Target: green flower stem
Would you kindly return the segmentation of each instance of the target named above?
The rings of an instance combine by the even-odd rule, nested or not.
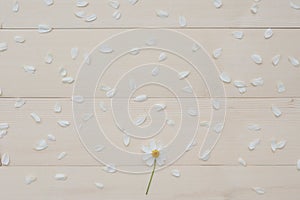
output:
[[[147,187],[146,194],[147,196],[150,188],[150,186],[152,181],[156,166],[156,158],[154,161],[154,164],[150,179]]]

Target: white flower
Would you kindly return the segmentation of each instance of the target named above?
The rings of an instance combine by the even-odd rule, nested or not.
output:
[[[166,159],[166,156],[161,144],[159,143],[154,143],[156,142],[152,140],[149,145],[150,146],[142,146],[142,150],[145,154],[142,157],[142,158],[146,163],[148,166],[152,166],[156,159],[156,163],[160,166],[163,165]]]

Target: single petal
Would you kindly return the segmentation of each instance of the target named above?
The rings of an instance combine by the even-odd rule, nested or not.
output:
[[[145,153],[151,153],[152,152],[148,146],[142,146],[142,151]]]
[[[155,158],[154,157],[150,157],[146,162],[146,163],[148,166],[152,166],[154,164],[154,160]]]
[[[146,153],[148,154],[144,154],[142,157],[143,160],[145,161],[151,158],[152,156],[152,154],[150,153]]]
[[[156,158],[157,163],[160,167],[161,166],[164,164],[164,160],[162,156],[158,156],[160,157]]]
[[[157,148],[156,144],[154,140],[153,139],[150,143],[150,149],[151,151],[157,149]]]

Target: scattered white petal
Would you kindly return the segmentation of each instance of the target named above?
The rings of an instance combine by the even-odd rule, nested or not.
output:
[[[268,39],[272,37],[273,33],[272,29],[270,28],[269,28],[265,31],[264,35],[265,39]]]
[[[166,18],[170,15],[169,14],[167,11],[163,10],[156,10],[156,15],[161,18]]]
[[[216,126],[213,127],[214,132],[218,134],[223,130],[224,126],[224,124],[222,123],[218,123],[214,125]]]
[[[252,188],[257,194],[262,195],[265,193],[265,189],[264,189],[260,187],[254,187]]]
[[[2,155],[1,162],[3,166],[8,166],[10,162],[10,158],[8,154],[6,153],[5,153]]]
[[[221,102],[216,99],[213,99],[212,101],[212,105],[215,110],[219,110],[221,105],[220,103]]]
[[[297,169],[300,170],[300,158],[297,162]]]
[[[94,147],[94,151],[97,152],[101,152],[104,148],[104,146],[102,145],[97,145]]]
[[[72,96],[72,101],[76,103],[83,103],[84,101],[84,97],[79,95],[76,95]]]
[[[102,169],[105,171],[109,173],[115,173],[117,171],[114,165],[107,165]]]
[[[25,178],[25,184],[28,185],[36,181],[37,179],[37,177],[33,175],[26,175]]]
[[[213,5],[214,3],[215,8],[221,8],[222,6],[222,0],[213,0]]]
[[[240,157],[239,156],[238,161],[242,166],[246,167],[247,165],[246,161],[242,158]]]
[[[0,130],[8,129],[9,128],[9,124],[7,123],[0,123]]]
[[[34,74],[36,72],[36,68],[33,66],[24,66],[23,68],[25,72],[32,74]]]
[[[215,49],[213,52],[213,56],[216,60],[217,59],[221,56],[223,49],[221,48],[217,48],[219,49]]]
[[[138,1],[139,0],[128,0],[131,5],[135,5]]]
[[[198,124],[202,127],[204,127],[208,128],[209,126],[209,122],[207,121],[202,121]]]
[[[299,60],[292,56],[289,56],[288,59],[291,64],[296,67],[298,67],[300,64]]]
[[[182,88],[182,92],[183,91],[187,93],[193,93],[193,90],[191,86],[186,86]]]
[[[19,10],[19,5],[18,1],[16,1],[13,6],[12,11],[14,12],[18,12]]]
[[[166,125],[173,126],[175,125],[175,121],[171,119],[167,119],[166,123],[168,124]]]
[[[124,134],[123,137],[123,143],[126,147],[127,146],[130,144],[130,136],[126,134]]]
[[[0,138],[2,138],[7,135],[7,130],[0,130]]]
[[[106,45],[102,45],[99,47],[99,51],[102,53],[112,53],[113,51],[114,50],[110,47]]]
[[[71,47],[70,55],[71,53],[71,57],[73,60],[77,58],[79,51],[80,50],[76,47],[72,48]]]
[[[259,77],[251,80],[251,84],[254,86],[262,86],[264,83],[264,81],[262,77]]]
[[[279,63],[281,56],[282,55],[277,54],[279,55],[275,55],[272,59],[272,62],[273,66],[277,66]]]
[[[106,92],[106,96],[109,98],[112,98],[116,93],[116,89],[112,89]]]
[[[74,81],[73,77],[63,77],[62,79],[62,83],[65,83],[70,84],[74,82]]]
[[[16,107],[14,108],[20,108],[27,102],[23,99],[19,98],[20,99],[17,99],[14,106]]]
[[[207,161],[210,157],[210,152],[211,151],[207,150],[205,151],[200,155],[200,159],[204,161]]]
[[[86,15],[85,21],[87,22],[91,22],[96,20],[97,19],[97,15],[96,14],[92,14],[87,16]]]
[[[166,107],[166,105],[164,104],[155,104],[154,107],[156,111],[161,111],[165,109]]]
[[[244,35],[245,34],[241,31],[236,31],[232,32],[233,37],[236,39],[243,39]]]
[[[259,6],[258,8],[258,4],[253,4],[250,9],[251,13],[256,14],[258,10]]]
[[[47,141],[43,139],[41,140],[39,140],[34,148],[36,151],[40,151],[46,149],[48,146]]]
[[[38,32],[41,33],[47,33],[52,31],[52,29],[49,25],[43,24],[39,24],[38,27]]]
[[[161,52],[158,58],[158,61],[161,62],[166,60],[167,58],[167,56],[165,52]]]
[[[148,95],[143,94],[142,95],[136,96],[134,99],[135,102],[142,102],[146,101],[148,97],[146,96]]]
[[[62,110],[62,106],[59,104],[57,102],[54,106],[54,112],[56,113],[60,113]]]
[[[197,142],[194,140],[192,140],[187,146],[185,151],[187,152],[191,150],[193,147],[197,145]]]
[[[83,56],[83,57],[85,64],[90,65],[91,63],[91,61],[89,53],[85,53]]]
[[[113,12],[112,17],[117,20],[119,20],[121,17],[121,12],[119,10],[115,10],[117,11]]]
[[[107,109],[104,102],[99,102],[99,106],[102,111],[105,112],[107,111]]]
[[[282,113],[278,107],[274,105],[273,106],[272,104],[271,109],[273,113],[276,117],[280,117],[282,114]]]
[[[89,2],[82,0],[77,0],[76,6],[79,7],[84,7],[88,6]]]
[[[147,117],[145,116],[141,116],[137,117],[134,121],[134,125],[139,126],[141,125],[146,121]]]
[[[56,174],[55,174],[54,178],[57,180],[61,181],[65,181],[67,179],[67,175],[66,174],[58,173]]]
[[[239,92],[242,94],[244,94],[247,90],[247,88],[245,87],[240,87],[242,88],[238,88]]]
[[[175,177],[180,177],[180,175],[181,175],[179,170],[177,169],[173,169],[171,172],[171,174]]]
[[[53,55],[48,53],[45,57],[44,61],[45,61],[46,64],[51,64],[53,61]]]
[[[48,134],[47,137],[48,140],[51,141],[56,141],[56,137],[54,135],[50,134]]]
[[[70,122],[65,120],[59,120],[57,121],[58,125],[60,125],[62,127],[68,127],[70,124]]]
[[[189,108],[187,112],[189,115],[195,117],[193,116],[198,116],[198,112],[197,109],[191,108]]]
[[[181,71],[183,72],[179,72],[178,75],[179,80],[180,80],[184,79],[188,77],[190,73],[190,71]]]
[[[129,81],[129,87],[131,91],[134,91],[137,87],[135,80],[131,79]]]
[[[67,154],[66,152],[61,152],[57,157],[58,160],[61,160],[68,155]]]
[[[239,80],[235,80],[233,83],[235,87],[239,88],[243,88],[247,87],[246,83],[243,81]]]
[[[117,9],[121,6],[120,5],[119,1],[115,0],[110,0],[108,4],[109,4],[109,6],[115,9]]]
[[[295,4],[294,2],[290,1],[290,4],[291,8],[298,10],[300,10],[300,5]]]
[[[30,113],[30,115],[36,123],[40,123],[41,122],[41,118],[35,113]]]
[[[14,39],[15,42],[18,43],[24,43],[25,42],[25,38],[22,36],[15,36]]]
[[[187,24],[186,18],[183,16],[179,16],[179,20],[178,18],[179,22],[178,20],[180,27],[185,27]]]
[[[261,130],[261,126],[257,124],[250,124],[247,126],[248,130],[253,131],[260,131]]]
[[[283,149],[286,145],[287,141],[286,140],[282,140],[278,142],[277,142],[276,146],[277,144],[277,149]]]
[[[0,52],[6,51],[8,47],[7,43],[3,42],[1,42],[0,45]]]
[[[104,188],[104,184],[99,182],[96,182],[94,183],[97,188],[99,189],[103,189]]]
[[[195,52],[199,50],[200,48],[200,47],[197,43],[193,43],[192,46],[192,51]]]
[[[260,143],[260,139],[258,139],[260,138],[256,139],[250,142],[248,146],[249,150],[254,150],[259,143]]]
[[[277,84],[277,89],[278,93],[282,93],[286,91],[286,89],[282,81],[278,81]]]
[[[2,96],[2,92],[3,94],[2,89],[2,88],[0,88],[0,96]]]
[[[59,73],[61,77],[65,77],[67,74],[67,70],[65,68],[61,67],[60,66]]]
[[[272,140],[271,143],[271,149],[274,153],[277,149],[277,145],[275,140]]]
[[[229,74],[225,73],[227,72],[222,72],[219,76],[221,80],[225,83],[230,83],[231,82],[231,78],[230,78]]]
[[[107,91],[106,92],[112,89],[110,86],[103,85],[99,88],[103,91]]]
[[[252,56],[251,54],[251,59],[257,64],[262,64],[263,60],[261,56],[257,54],[253,54]]]
[[[44,0],[45,4],[48,6],[50,6],[54,4],[54,0]]]
[[[151,71],[152,76],[157,76],[158,75],[160,70],[158,69],[160,68],[157,67],[153,68],[152,73]]]
[[[154,46],[156,43],[156,39],[155,38],[151,38],[149,39],[144,43],[148,46]]]
[[[84,18],[86,15],[87,14],[83,11],[78,11],[74,13],[76,17],[80,18]]]

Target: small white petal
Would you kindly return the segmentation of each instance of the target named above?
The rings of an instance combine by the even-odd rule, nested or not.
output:
[[[221,8],[222,6],[222,0],[213,0],[213,5],[214,3],[215,8]]]
[[[36,123],[40,123],[41,122],[41,118],[35,113],[30,113],[30,116],[33,118]]]
[[[187,111],[188,114],[193,117],[196,116],[198,116],[198,112],[197,109],[193,108],[189,108]]]
[[[57,157],[58,160],[61,160],[68,155],[67,154],[66,152],[61,152]]]
[[[76,6],[79,7],[86,7],[89,3],[89,2],[82,0],[77,0]]]
[[[219,110],[221,105],[219,100],[215,99],[212,100],[212,105],[215,110]]]
[[[87,14],[83,11],[78,11],[74,13],[76,17],[80,18],[84,18],[86,15]]]
[[[74,81],[73,77],[66,77],[62,78],[62,83],[65,83],[70,84],[74,82]]]
[[[300,10],[300,5],[295,4],[294,2],[290,1],[290,7],[296,10]]]
[[[0,123],[0,130],[4,130],[9,128],[9,124],[7,123]]]
[[[101,152],[105,147],[102,145],[97,145],[94,147],[94,151],[97,152]]]
[[[128,0],[131,5],[135,5],[138,1],[139,0]]]
[[[136,96],[134,99],[135,102],[142,102],[146,101],[148,97],[146,96],[148,95],[143,94],[142,95]]]
[[[102,111],[105,112],[107,111],[107,109],[104,102],[99,102],[99,106]]]
[[[8,47],[7,43],[3,42],[1,42],[0,45],[0,52],[6,51]]]
[[[171,174],[175,177],[180,177],[180,175],[181,175],[179,170],[177,169],[173,169],[171,172]]]
[[[205,151],[200,155],[200,159],[204,161],[207,161],[210,157],[210,152],[211,151],[207,150]]]
[[[85,17],[85,22],[91,22],[96,20],[97,19],[97,15],[96,14],[92,14]]]
[[[274,105],[273,106],[272,104],[271,109],[273,113],[276,117],[280,117],[282,114],[282,113],[278,107]]]
[[[129,146],[130,142],[130,136],[126,134],[124,134],[123,137],[123,143],[125,146]]]
[[[47,137],[48,140],[51,141],[56,141],[56,137],[54,135],[50,134],[48,134]]]
[[[241,31],[236,31],[232,32],[233,37],[236,39],[243,39],[244,35],[245,34]]]
[[[16,43],[24,43],[25,42],[25,38],[22,36],[15,36],[14,39]]]
[[[6,153],[5,153],[2,155],[1,162],[3,166],[8,166],[10,162],[10,158],[8,154]]]
[[[182,92],[183,91],[187,93],[193,93],[193,90],[191,86],[186,86],[182,88]]]
[[[240,88],[245,88],[247,86],[245,82],[240,80],[235,80],[233,83],[235,87]]]
[[[33,74],[36,72],[36,68],[33,66],[29,66],[27,65],[23,67],[24,71],[28,73]]]
[[[102,53],[112,53],[113,51],[114,50],[110,47],[106,45],[102,45],[99,47],[99,51]]]
[[[277,54],[279,55],[275,55],[272,59],[272,62],[273,66],[277,66],[279,63],[281,56],[282,55]]]
[[[129,87],[131,91],[134,91],[137,87],[135,80],[131,79],[129,81]]]
[[[115,10],[117,11],[113,12],[112,17],[117,20],[119,20],[121,17],[121,12],[119,10]]]
[[[161,18],[166,18],[170,15],[169,14],[167,11],[163,10],[156,10],[156,15]]]
[[[18,1],[16,1],[13,6],[12,11],[14,12],[18,12],[19,10],[19,5]]]
[[[179,80],[180,80],[184,79],[188,77],[190,73],[190,71],[181,71],[183,72],[179,72],[178,75]]]
[[[185,27],[187,25],[186,18],[183,16],[179,16],[178,22],[179,22],[180,27]]]
[[[214,132],[218,134],[223,130],[224,126],[224,124],[222,123],[218,123],[214,125],[216,126],[213,127]]]
[[[115,167],[115,165],[111,164],[113,165],[107,165],[102,169],[108,173],[115,173],[117,171]]]
[[[257,64],[262,64],[263,60],[261,56],[257,54],[253,54],[252,56],[251,54],[251,59]]]
[[[67,70],[62,67],[60,67],[59,72],[59,73],[61,77],[65,77],[67,74]]]
[[[282,81],[278,81],[277,84],[277,89],[278,93],[281,93],[286,91],[286,89]]]
[[[109,4],[109,6],[115,9],[118,9],[120,5],[120,3],[116,0],[110,0],[108,4]]]
[[[143,144],[142,149],[142,150],[145,154],[146,153],[145,155],[149,154],[147,155],[149,155],[153,156],[151,155],[152,151],[148,146],[144,146]]]
[[[137,117],[134,121],[134,125],[136,126],[140,126],[141,125],[146,121],[147,117],[145,116],[141,116]]]
[[[217,48],[219,49],[215,49],[213,52],[213,56],[216,60],[217,59],[221,56],[223,49],[221,48]]]
[[[255,78],[251,80],[251,84],[256,87],[257,86],[262,86],[264,83],[264,81],[262,77],[257,77],[259,78]]]
[[[45,4],[48,6],[50,6],[54,4],[54,0],[44,0]]]
[[[36,181],[37,179],[37,177],[33,175],[26,175],[25,178],[25,184],[28,185]]]
[[[27,102],[23,99],[20,98],[16,100],[15,105],[14,103],[15,108],[20,108]]]
[[[273,32],[271,28],[270,28],[266,30],[264,34],[264,37],[267,39],[271,38],[273,34]]]
[[[154,163],[154,161],[155,159],[151,156],[147,161],[146,159],[146,163],[148,166],[152,166]]]
[[[7,130],[0,130],[0,138],[2,138],[7,135]]]
[[[39,24],[38,27],[38,32],[41,33],[47,33],[52,31],[52,29],[49,25],[43,24]]]
[[[257,5],[256,3],[252,5],[250,9],[251,13],[256,14],[258,10],[259,6],[258,8],[258,3]]]
[[[58,173],[56,174],[55,174],[54,178],[57,180],[61,181],[65,181],[67,179],[67,175],[66,174]]]
[[[168,124],[166,125],[173,126],[175,125],[175,121],[171,119],[167,119],[166,123]]]
[[[72,101],[76,103],[83,103],[84,101],[84,97],[79,95],[76,95],[72,96]]]
[[[198,124],[202,127],[204,127],[208,128],[210,124],[208,121],[202,121]]]
[[[250,142],[248,146],[249,150],[254,150],[259,143],[260,143],[260,139],[258,138]]]
[[[158,58],[158,61],[161,62],[166,60],[167,58],[167,56],[165,52],[161,52]]]
[[[300,170],[300,158],[297,162],[297,169]]]
[[[58,125],[60,125],[62,127],[68,127],[70,124],[70,122],[65,120],[59,120],[57,121]]]
[[[238,88],[239,92],[242,94],[244,94],[247,90],[247,88],[245,87],[240,87],[242,88]]]
[[[291,64],[296,67],[300,66],[300,64],[299,60],[292,56],[289,56],[288,59]]]
[[[51,64],[53,61],[53,55],[48,53],[45,57],[44,61],[45,61],[46,64]]]
[[[238,161],[242,166],[246,167],[247,165],[246,161],[242,158],[240,157],[239,156]]]
[[[193,43],[192,46],[192,51],[195,52],[199,50],[200,48],[200,47],[197,43]]]
[[[79,50],[77,47],[73,47],[75,48],[71,48],[70,55],[71,53],[71,57],[73,60],[77,58]]]
[[[111,98],[116,94],[116,89],[112,89],[106,92],[106,97]]]
[[[251,124],[247,126],[248,130],[253,131],[260,131],[261,130],[261,126],[257,124]]]
[[[152,76],[157,76],[158,75],[160,70],[158,69],[160,68],[157,67],[153,68],[152,73],[151,71]]]
[[[37,143],[34,148],[36,151],[40,151],[46,149],[48,146],[47,141],[43,139],[41,141],[40,139]]]
[[[230,78],[229,74],[225,73],[227,72],[222,72],[219,76],[220,79],[225,83],[230,83],[231,82],[231,78]]]
[[[89,53],[84,53],[83,57],[85,64],[90,65],[91,63],[91,61]]]
[[[97,188],[99,189],[103,189],[104,188],[104,184],[99,182],[96,182],[94,183]]]
[[[56,103],[54,106],[54,112],[56,113],[60,113],[62,110],[62,108],[60,104]]]
[[[164,104],[154,104],[154,107],[156,111],[161,111],[165,109],[166,107],[166,105]]]
[[[265,193],[265,189],[264,189],[260,187],[254,187],[252,188],[257,194],[262,195]]]
[[[277,144],[277,149],[283,149],[286,145],[287,141],[286,140],[282,140],[278,142],[277,142],[276,146]]]

